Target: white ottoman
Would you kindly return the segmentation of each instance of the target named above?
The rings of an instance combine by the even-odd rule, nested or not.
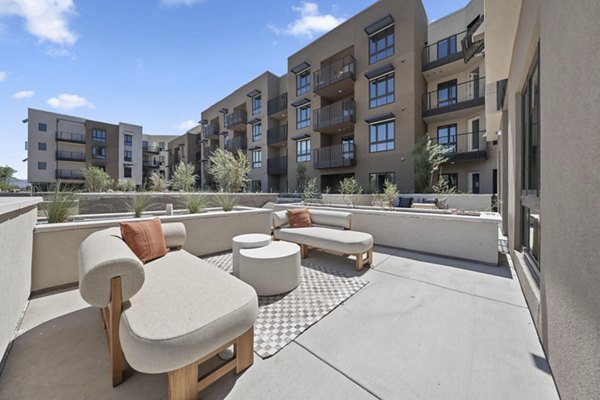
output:
[[[239,278],[239,253],[241,249],[254,248],[266,246],[271,243],[271,236],[266,234],[245,234],[236,236],[232,240],[232,269],[233,275]]]
[[[264,247],[240,250],[239,267],[239,278],[253,287],[259,296],[267,296],[279,294],[291,291],[299,285],[301,276],[300,263],[300,248],[297,244],[281,241],[276,241]]]

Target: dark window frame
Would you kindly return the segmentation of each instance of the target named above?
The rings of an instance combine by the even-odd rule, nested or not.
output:
[[[38,151],[47,151],[47,143],[45,142],[38,142]]]
[[[257,150],[252,150],[252,169],[257,169],[262,167],[262,149],[255,149]]]
[[[369,173],[368,182],[371,189],[375,189],[375,193],[379,193],[383,192],[385,181],[391,176],[390,182],[396,183],[396,177],[394,171],[389,171],[387,172],[377,172]],[[380,180],[381,177],[384,180]]]
[[[47,162],[45,161],[38,161],[38,170],[47,170]]]
[[[308,162],[312,161],[311,160],[311,138],[299,140],[296,141],[296,163]]]
[[[296,95],[299,96],[308,92],[310,92],[311,88],[311,74],[310,67],[296,74]]]
[[[441,145],[445,149],[450,149],[450,153],[456,153],[457,149],[458,131],[456,123],[452,124],[442,125],[437,127],[437,144]],[[440,131],[445,130],[447,131],[447,135],[443,136],[448,140],[446,141],[441,141]],[[454,131],[452,135],[451,131],[452,127]],[[449,140],[453,138],[453,141]]]
[[[439,178],[447,182],[448,186],[448,188],[453,188],[458,189],[458,173],[442,173]]]
[[[252,141],[254,142],[262,140],[262,122],[259,122],[252,124]],[[258,132],[255,132],[257,128],[258,128]]]
[[[296,129],[303,129],[311,126],[311,105],[309,102],[307,105],[296,108]]]
[[[260,113],[262,109],[262,95],[258,95],[251,98],[252,114],[253,115],[255,115]]]
[[[106,130],[98,128],[92,128],[92,140],[98,142],[106,142]]]
[[[395,72],[389,73],[369,80],[369,108],[371,109],[390,104],[395,103]],[[383,88],[383,93],[378,92]],[[381,82],[385,85],[380,86]],[[391,87],[391,93],[390,90],[390,85]]]
[[[451,105],[456,104],[458,100],[458,84],[456,79],[451,80],[447,81],[437,84],[437,107],[443,107]],[[441,100],[441,93],[448,93],[445,99]]]
[[[131,146],[133,145],[133,135],[125,133],[124,136],[124,145]]]
[[[133,158],[132,155],[132,150],[126,149],[124,149],[124,161],[131,162]]]
[[[106,158],[106,148],[101,146],[92,146],[92,158],[95,159],[105,160]],[[97,150],[98,149],[100,150],[99,154]]]
[[[42,122],[38,123],[38,131],[43,132],[47,132],[47,124],[45,123],[40,123]]]
[[[457,54],[458,50],[457,43],[457,38],[456,34],[441,40],[436,43],[437,56],[437,60]],[[446,52],[440,52],[441,45],[445,46]]]
[[[375,33],[369,35],[369,65],[373,64],[390,57],[394,55],[395,39],[395,24],[386,27]],[[383,47],[378,48],[379,44]]]
[[[130,166],[124,166],[124,178],[132,178],[132,174],[133,168]]]
[[[395,119],[390,119],[392,120],[388,120],[369,124],[369,153],[377,153],[395,150]],[[379,134],[379,127],[385,127],[385,137],[380,141]],[[392,127],[391,134],[391,138],[390,135],[390,126]],[[380,148],[383,144],[385,148]]]

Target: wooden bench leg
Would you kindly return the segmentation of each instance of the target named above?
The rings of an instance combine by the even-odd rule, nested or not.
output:
[[[253,364],[253,357],[254,355],[253,350],[254,340],[253,327],[237,338],[234,346],[235,356],[237,361],[236,366],[236,374],[238,374],[249,367]]]
[[[308,257],[308,255],[309,249],[307,245],[301,244],[301,258],[304,259]]]
[[[364,265],[363,253],[358,253],[360,254],[356,254],[356,262],[355,267],[356,271],[361,271]]]
[[[372,265],[373,261],[373,250],[372,248],[368,250],[367,254],[367,258],[366,263],[370,266]]]
[[[198,397],[198,364],[194,363],[173,371],[168,372],[168,400],[196,400]]]
[[[123,357],[119,334],[119,327],[122,309],[121,281],[121,277],[116,277],[111,280],[111,301],[109,307],[108,320],[105,324],[109,346],[109,355],[112,374],[112,383],[114,387],[123,382]]]

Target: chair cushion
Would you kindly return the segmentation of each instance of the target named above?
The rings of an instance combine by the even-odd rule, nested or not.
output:
[[[409,208],[411,207],[413,202],[413,198],[411,197],[399,197],[398,206],[399,207],[405,208]]]
[[[185,251],[181,250],[171,252],[145,266],[146,279],[140,291],[130,299],[130,306],[123,311],[120,327],[120,338],[124,354],[131,367],[143,373],[161,373],[180,368],[193,362],[244,333],[254,324],[258,310],[257,295],[253,288],[229,274],[222,271]]]
[[[150,261],[165,255],[167,251],[160,220],[157,217],[151,220],[138,222],[120,223],[121,236],[125,242],[135,254],[144,264]]]
[[[308,208],[302,208],[300,209],[291,209],[287,210],[288,216],[290,223],[290,228],[297,228],[308,227],[312,226],[310,214]]]
[[[274,236],[276,239],[288,241],[306,245],[312,247],[339,252],[345,254],[356,254],[364,252],[373,247],[373,239],[371,235],[367,233],[347,230],[340,230],[322,227],[308,227],[306,228],[282,228],[274,231]]]

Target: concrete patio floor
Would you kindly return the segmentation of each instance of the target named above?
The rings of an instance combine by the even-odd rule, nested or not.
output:
[[[465,399],[553,400],[559,398],[555,385],[514,271],[508,263],[495,267],[376,246],[374,266],[359,274],[370,283],[274,356],[265,360],[255,355],[255,365],[239,376],[230,374],[206,390],[200,397],[208,399]],[[0,377],[0,399],[161,399],[166,397],[167,375],[147,375],[127,369],[125,382],[116,388],[111,388],[105,340],[98,311],[90,307],[80,298],[76,289],[31,300]],[[313,251],[311,256],[328,265],[355,274],[352,260]]]

